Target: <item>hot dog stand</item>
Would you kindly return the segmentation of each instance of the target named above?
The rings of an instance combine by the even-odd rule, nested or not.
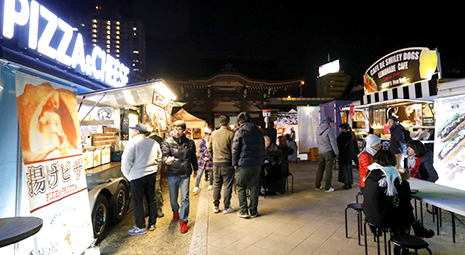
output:
[[[385,148],[389,146],[390,132],[386,123],[389,116],[396,116],[402,126],[409,130],[412,138],[421,140],[427,144],[433,138],[434,128],[434,100],[437,96],[437,89],[440,73],[439,55],[436,51],[425,48],[416,47],[403,49],[390,53],[380,59],[368,68],[364,76],[364,88],[365,92],[360,103],[346,105],[342,108],[348,116],[351,112],[354,129],[380,136]]]

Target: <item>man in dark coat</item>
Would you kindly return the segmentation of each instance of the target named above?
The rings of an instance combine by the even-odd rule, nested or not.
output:
[[[389,151],[390,151],[396,156],[397,162],[396,167],[398,170],[402,164],[403,166],[403,156],[408,154],[407,153],[407,143],[405,140],[405,128],[401,125],[398,123],[398,119],[394,116],[390,116],[387,123],[389,125],[391,134]]]
[[[257,217],[258,213],[257,209],[258,205],[259,189],[259,178],[262,165],[264,161],[265,148],[264,137],[262,133],[256,125],[250,122],[250,115],[245,112],[241,112],[238,116],[238,121],[240,126],[236,131],[233,139],[232,148],[232,164],[236,171],[235,174],[240,210],[237,215],[242,218]],[[247,186],[250,188],[250,205],[248,205],[246,193]]]
[[[173,136],[166,140],[162,149],[162,160],[167,166],[167,172],[171,207],[173,212],[173,221],[180,220],[180,229],[181,233],[186,233],[188,230],[187,226],[189,210],[189,192],[190,176],[193,169],[193,177],[197,177],[198,164],[196,154],[196,149],[194,141],[186,137],[184,133],[186,129],[186,125],[183,121],[179,120],[173,123]],[[178,197],[179,189],[181,192],[181,207],[178,203]]]

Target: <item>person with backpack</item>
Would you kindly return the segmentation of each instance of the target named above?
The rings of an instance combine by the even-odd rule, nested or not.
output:
[[[407,143],[406,138],[407,134],[405,128],[400,124],[399,123],[397,117],[393,116],[390,116],[387,123],[390,128],[390,132],[391,134],[389,151],[391,151],[396,157],[397,161],[396,168],[399,169],[401,165],[402,167],[403,165],[403,160],[405,155],[406,158],[407,154]],[[410,137],[409,134],[408,137]]]

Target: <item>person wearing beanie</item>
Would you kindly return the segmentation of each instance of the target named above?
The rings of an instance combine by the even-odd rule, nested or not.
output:
[[[365,143],[366,145],[365,147],[359,155],[359,164],[360,186],[360,191],[363,193],[365,185],[365,178],[367,174],[368,168],[373,162],[373,156],[380,150],[381,146],[381,141],[379,137],[373,134],[369,134],[365,139]]]
[[[220,115],[219,120],[221,127],[213,132],[210,139],[208,149],[213,159],[213,210],[215,214],[220,212],[219,206],[220,204],[222,185],[223,187],[223,206],[224,204],[223,212],[224,214],[233,212],[236,210],[230,206],[234,179],[234,169],[232,166],[232,158],[231,149],[234,133],[229,128],[229,117],[225,115]]]
[[[165,140],[163,148],[162,147],[163,162],[167,167],[167,176],[169,189],[170,201],[173,213],[173,221],[178,221],[179,219],[181,233],[185,233],[189,230],[187,226],[189,213],[189,192],[190,176],[193,171],[193,177],[197,178],[198,163],[196,153],[196,147],[194,141],[185,136],[186,125],[184,121],[178,120],[173,123],[173,136]],[[178,198],[178,194],[181,193],[181,204],[179,207]]]
[[[403,162],[403,157],[408,155],[407,154],[407,142],[405,139],[405,128],[398,122],[398,118],[394,116],[390,116],[387,122],[388,126],[389,126],[391,135],[390,142],[389,151],[391,151],[396,156],[397,162],[396,168],[399,169],[402,164],[403,167],[403,163],[401,163],[401,161]]]
[[[322,119],[320,126],[317,129],[317,139],[319,158],[317,174],[316,173],[315,189],[318,190],[324,189],[321,185],[321,180],[322,182],[324,172],[326,172],[325,179],[325,187],[326,192],[331,192],[335,190],[331,186],[332,176],[332,172],[334,168],[335,159],[339,158],[339,152],[334,131],[332,128],[334,122],[328,115]]]

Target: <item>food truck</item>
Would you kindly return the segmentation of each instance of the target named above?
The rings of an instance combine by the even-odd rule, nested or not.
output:
[[[0,117],[2,124],[0,135],[0,201],[0,218],[40,218],[42,222],[41,229],[33,236],[0,249],[0,254],[81,254],[97,239],[103,238],[108,222],[121,220],[126,212],[129,200],[128,183],[121,175],[118,159],[127,139],[131,113],[137,113],[133,121],[148,122],[169,114],[173,96],[162,79],[127,86],[129,69],[110,54],[96,46],[87,46],[82,35],[38,2],[3,0],[2,24],[0,36]],[[81,116],[81,112],[92,112],[86,116]],[[99,117],[91,117],[94,110]],[[168,125],[159,121],[157,125]],[[93,102],[94,97],[100,98]]]
[[[437,89],[440,78],[440,60],[438,51],[422,47],[414,47],[394,51],[381,58],[368,68],[364,76],[364,94],[360,104],[350,104],[345,106],[348,113],[352,112],[352,120],[357,128],[364,127],[364,133],[370,132],[381,137],[385,148],[389,147],[390,131],[386,123],[389,116],[396,116],[401,124],[409,131],[412,138],[421,140],[431,146],[435,127],[434,100],[437,96]]]

